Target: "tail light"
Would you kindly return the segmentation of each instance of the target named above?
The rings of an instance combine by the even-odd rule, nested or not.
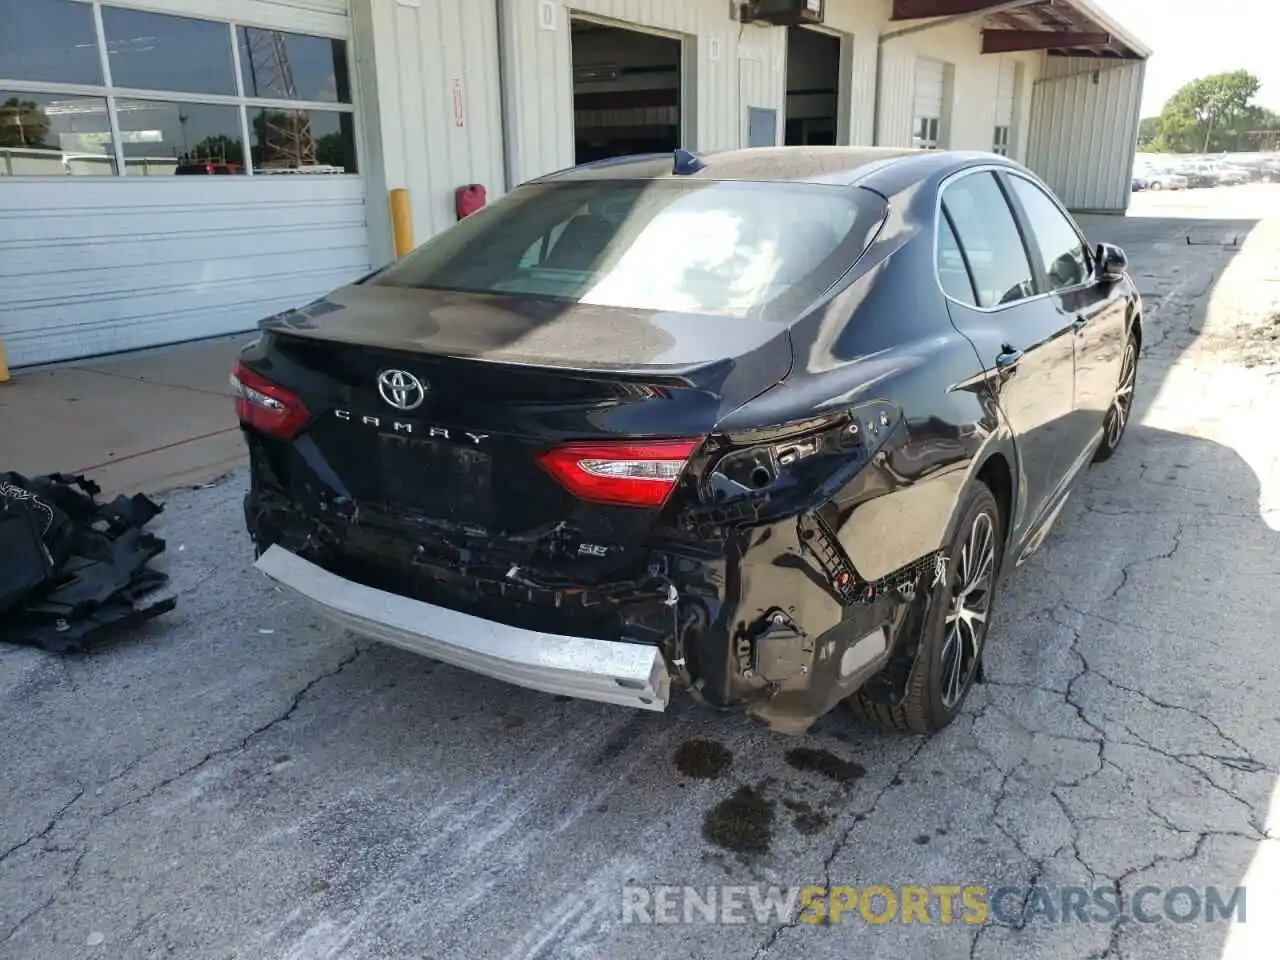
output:
[[[236,411],[240,422],[277,439],[288,440],[294,438],[311,417],[309,412],[299,397],[285,388],[270,381],[246,367],[243,363],[237,362],[229,379],[235,397]]]
[[[538,457],[539,464],[571,493],[583,500],[604,504],[644,507],[661,507],[673,491],[689,457],[702,441],[683,440],[586,443],[570,443],[550,449]]]

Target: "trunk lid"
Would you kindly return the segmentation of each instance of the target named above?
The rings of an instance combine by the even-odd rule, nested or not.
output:
[[[791,351],[785,324],[726,317],[661,313],[416,289],[350,286],[302,310],[264,323],[266,335],[249,363],[257,372],[299,394],[313,418],[293,447],[313,475],[342,498],[358,505],[369,522],[382,522],[423,543],[435,539],[453,544],[442,558],[459,563],[457,545],[487,565],[526,563],[573,578],[592,580],[638,563],[643,545],[680,490],[662,507],[611,506],[577,498],[538,461],[541,454],[558,444],[646,439],[703,439],[724,415],[780,381],[790,371]]]

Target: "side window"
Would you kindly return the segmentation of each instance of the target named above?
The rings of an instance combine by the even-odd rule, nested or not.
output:
[[[1054,202],[1036,185],[1021,177],[1011,175],[1007,180],[1024,211],[1043,261],[1042,266],[1049,280],[1050,290],[1057,290],[1082,284],[1088,279],[1090,268],[1089,257],[1078,233]]]
[[[998,182],[990,172],[966,175],[947,186],[943,195],[943,207],[955,228],[956,238],[963,248],[971,272],[979,306],[988,308],[1013,303],[1036,293],[1033,275],[1016,222]]]
[[[937,268],[940,283],[945,293],[953,299],[971,306],[977,305],[972,284],[966,264],[948,218],[944,216],[941,220],[938,236]]]

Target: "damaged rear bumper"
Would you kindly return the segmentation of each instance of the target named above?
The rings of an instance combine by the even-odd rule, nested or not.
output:
[[[558,635],[514,627],[353,582],[329,572],[279,545],[272,545],[258,560],[255,567],[286,589],[307,602],[328,619],[359,634],[465,669],[519,686],[559,695],[656,711],[665,710],[670,698],[670,678],[662,653],[657,647],[634,643]]]

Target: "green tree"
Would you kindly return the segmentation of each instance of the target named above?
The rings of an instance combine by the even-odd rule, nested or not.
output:
[[[33,101],[24,101],[12,96],[0,106],[0,146],[9,147],[21,147],[50,148],[44,139],[50,131],[51,123],[45,111]]]
[[[191,162],[220,162],[244,164],[244,152],[240,139],[220,134],[207,137],[197,143],[182,159]]]
[[[1140,120],[1137,146],[1141,150],[1149,149],[1156,140],[1159,135],[1159,117],[1148,117]]]
[[[1164,152],[1208,152],[1219,149],[1233,149],[1250,125],[1250,112],[1260,84],[1256,76],[1245,69],[1202,77],[1184,85],[1166,103],[1157,121],[1151,148]]]

